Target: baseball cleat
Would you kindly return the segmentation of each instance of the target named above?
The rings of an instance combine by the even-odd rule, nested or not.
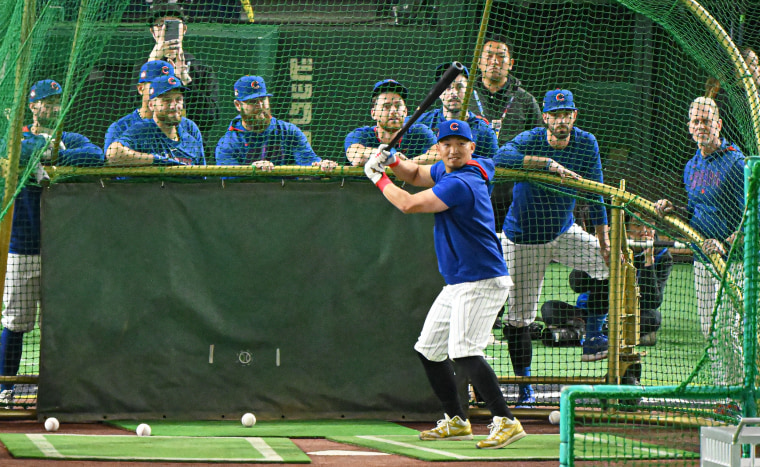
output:
[[[462,420],[458,415],[453,418],[449,418],[448,414],[445,414],[445,418],[437,422],[437,427],[433,429],[420,432],[419,437],[423,441],[446,440],[469,440],[473,439],[472,431],[470,422],[466,420]]]
[[[494,416],[493,423],[488,426],[491,430],[489,436],[484,440],[477,442],[477,448],[482,449],[496,449],[504,447],[527,436],[521,424],[517,419],[511,420],[506,417],[502,417]]]

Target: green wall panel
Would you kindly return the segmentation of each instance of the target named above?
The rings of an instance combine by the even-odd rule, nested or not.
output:
[[[43,199],[43,304],[39,412],[66,420],[94,420],[119,417],[215,418],[236,416],[254,410],[260,418],[292,418],[347,417],[429,419],[440,411],[412,348],[428,308],[442,286],[432,245],[432,215],[405,216],[393,208],[368,182],[322,183],[317,182],[227,183],[200,181],[196,183],[58,184],[46,189]]]

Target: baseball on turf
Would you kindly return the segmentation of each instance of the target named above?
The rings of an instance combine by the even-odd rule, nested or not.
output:
[[[549,413],[549,420],[551,424],[556,425],[560,423],[560,411],[555,410]]]
[[[54,432],[58,430],[60,425],[58,420],[54,417],[50,417],[45,420],[44,425],[46,431],[50,432]]]
[[[151,428],[148,424],[142,423],[137,426],[136,431],[137,436],[150,436],[151,434]]]
[[[246,427],[250,427],[254,425],[255,425],[256,421],[255,415],[251,413],[246,413],[242,416],[241,421],[242,425]]]

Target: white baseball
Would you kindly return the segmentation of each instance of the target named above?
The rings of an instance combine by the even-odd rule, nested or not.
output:
[[[50,417],[45,420],[44,425],[46,431],[50,432],[54,432],[58,430],[60,425],[58,420],[54,417]]]
[[[142,423],[137,426],[136,431],[137,436],[151,436],[151,428],[148,424]]]
[[[241,421],[242,425],[246,427],[252,427],[256,422],[256,418],[254,414],[250,413],[246,413],[242,416]]]
[[[556,425],[560,423],[560,411],[555,410],[549,413],[549,422],[554,425]]]

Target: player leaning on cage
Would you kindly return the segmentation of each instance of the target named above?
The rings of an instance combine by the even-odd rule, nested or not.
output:
[[[40,304],[40,202],[42,187],[32,182],[27,182],[18,195],[14,203],[12,227],[3,298],[5,308],[2,314],[3,331],[0,337],[0,376],[17,376],[22,356],[24,334],[33,330],[37,320],[37,311]],[[101,166],[103,162],[103,151],[83,135],[64,131],[59,142],[57,159],[53,161],[54,154],[51,145],[60,110],[62,89],[59,83],[53,80],[42,80],[30,87],[29,106],[32,116],[32,125],[23,129],[20,160],[21,166],[27,166],[34,154],[44,150],[40,158],[41,165]],[[0,405],[9,408],[14,396],[14,384],[1,384],[0,389]],[[37,170],[36,182],[46,178],[42,170]]]
[[[150,96],[149,105],[153,118],[142,120],[132,126],[110,145],[106,150],[107,164],[112,165],[134,166],[139,165],[205,165],[205,160],[202,135],[194,122],[182,116],[184,102],[183,93],[187,90],[176,76],[163,75],[150,82]]]
[[[354,166],[363,165],[377,150],[378,146],[389,143],[402,128],[407,115],[407,109],[405,101],[408,96],[408,89],[400,83],[392,79],[386,79],[375,83],[372,93],[372,101],[371,114],[377,125],[360,127],[354,130],[347,135],[344,142],[344,148],[347,161]],[[401,159],[408,157],[418,161],[433,160],[437,157],[434,153],[435,136],[426,125],[415,124],[410,127],[397,147],[390,150],[394,155],[399,151]]]
[[[462,110],[462,106],[468,83],[469,71],[465,66],[462,72],[440,96],[442,108],[431,110],[421,115],[417,122],[426,126],[436,133],[440,123],[447,120],[458,119]],[[468,110],[467,122],[472,131],[476,145],[474,156],[492,158],[498,150],[497,137],[485,119]],[[438,81],[446,70],[451,66],[451,61],[437,66],[434,75],[434,82]]]
[[[503,330],[516,376],[531,376],[532,344],[528,326],[536,319],[539,298],[547,266],[553,261],[587,272],[593,278],[607,281],[610,250],[606,210],[601,196],[594,197],[599,203],[590,203],[590,223],[594,226],[596,238],[574,223],[573,213],[576,202],[577,189],[561,188],[557,191],[546,189],[532,182],[519,182],[514,185],[513,198],[503,226],[504,238],[502,242],[506,264],[512,275],[515,285],[509,297]],[[520,134],[500,149],[494,160],[497,166],[510,168],[541,169],[556,173],[563,177],[584,178],[602,183],[603,177],[598,145],[594,135],[573,126],[578,114],[571,91],[558,89],[546,93],[543,105],[543,118],[545,125]],[[583,349],[583,361],[593,361],[607,356],[607,340],[601,331],[603,318],[587,321],[587,337]],[[519,388],[518,407],[535,401],[532,385],[522,383]],[[593,312],[594,316],[602,316],[602,312]]]
[[[738,147],[720,136],[722,124],[718,107],[713,99],[706,97],[698,97],[690,104],[688,129],[698,147],[695,155],[686,165],[683,178],[688,200],[689,225],[706,239],[701,247],[704,253],[726,255],[733,243],[742,239],[739,230],[745,203],[744,190],[744,156]],[[720,281],[716,279],[708,259],[696,255],[694,263],[695,288],[702,332],[705,336],[709,336],[712,312],[716,302]],[[670,213],[676,208],[669,199],[660,199],[654,205],[657,212],[661,217]]]
[[[230,124],[227,131],[216,146],[216,165],[252,165],[264,171],[270,171],[276,166],[286,165],[317,166],[328,173],[338,167],[336,162],[318,157],[309,143],[305,134],[294,124],[280,120],[272,116],[269,99],[273,95],[268,93],[263,78],[256,76],[243,76],[234,85],[234,104],[239,114]]]
[[[106,133],[104,141],[104,148],[107,148],[127,130],[135,124],[145,119],[150,119],[154,116],[149,104],[150,100],[150,82],[162,76],[175,76],[175,70],[171,63],[161,60],[155,60],[144,63],[141,68],[136,89],[141,98],[141,106],[110,125]]]
[[[444,409],[445,415],[436,428],[419,433],[422,440],[472,440],[472,429],[461,404],[451,359],[458,363],[484,400],[494,417],[489,436],[476,444],[478,448],[487,449],[501,448],[527,435],[507,406],[495,374],[484,357],[493,321],[507,297],[511,283],[493,227],[494,219],[488,189],[495,171],[491,159],[471,159],[475,146],[468,123],[458,120],[450,120],[439,124],[437,149],[442,160],[431,166],[400,159],[386,151],[377,152],[365,165],[365,172],[391,203],[404,213],[434,213],[434,241],[439,269],[446,283],[428,313],[415,347],[433,389]],[[401,181],[428,189],[412,195],[393,184],[386,174],[385,163]]]

